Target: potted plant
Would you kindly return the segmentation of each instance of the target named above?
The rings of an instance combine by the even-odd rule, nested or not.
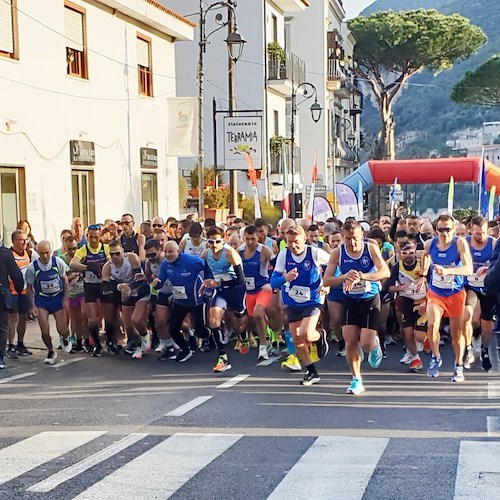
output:
[[[279,43],[275,42],[270,42],[267,47],[267,51],[270,62],[269,67],[269,79],[284,79],[286,76],[286,68],[285,64],[286,56],[286,51],[281,47]]]
[[[290,139],[282,136],[274,136],[272,137],[271,137],[269,142],[270,152],[272,156],[277,157],[281,154],[283,147],[284,144],[288,144],[290,143]]]
[[[213,218],[217,221],[225,220],[225,219],[229,213],[229,186],[219,186],[219,189],[209,188],[204,191],[204,203],[206,207],[204,211],[204,216]]]

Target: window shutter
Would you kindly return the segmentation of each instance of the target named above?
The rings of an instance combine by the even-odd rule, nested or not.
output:
[[[149,68],[150,64],[149,61],[149,42],[140,38],[137,38],[137,64],[144,67]]]
[[[83,14],[67,7],[65,7],[65,16],[64,20],[65,24],[65,34],[66,46],[78,51],[83,52],[84,48],[83,16]]]
[[[0,3],[0,51],[10,53],[14,53],[13,32],[13,25],[12,0],[2,0]]]

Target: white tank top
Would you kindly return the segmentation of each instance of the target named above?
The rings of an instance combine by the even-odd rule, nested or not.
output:
[[[206,248],[206,239],[204,238],[203,237],[199,246],[195,246],[192,242],[191,238],[187,236],[183,254],[184,253],[197,256],[200,257],[202,253]]]
[[[133,283],[134,274],[127,254],[125,253],[123,263],[121,267],[116,267],[111,259],[110,261],[111,275],[113,279],[119,283],[125,283],[129,284]]]

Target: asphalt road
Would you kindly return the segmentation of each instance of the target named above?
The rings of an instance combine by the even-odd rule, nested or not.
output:
[[[259,367],[254,349],[247,355],[230,354],[233,369],[223,374],[212,374],[216,353],[198,353],[186,363],[159,362],[153,352],[136,361],[126,355],[94,357],[84,354],[60,354],[54,367],[43,365],[44,354],[35,323],[30,325],[26,343],[33,348],[34,356],[7,361],[7,369],[0,372],[0,498],[81,498],[268,499],[310,498],[315,499],[479,499],[500,497],[500,381],[497,345],[500,335],[495,336],[492,352],[493,371],[484,374],[478,362],[467,372],[465,384],[451,383],[451,346],[443,347],[444,364],[437,380],[409,372],[398,362],[403,353],[401,345],[388,347],[388,357],[376,371],[363,364],[365,393],[358,397],[344,394],[350,379],[344,359],[334,356],[334,350],[317,365],[322,382],[309,388],[298,385],[303,374],[282,372],[278,361]]]

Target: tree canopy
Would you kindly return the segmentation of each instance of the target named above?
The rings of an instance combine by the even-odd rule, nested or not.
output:
[[[452,88],[451,97],[456,103],[470,105],[477,105],[500,106],[500,56],[494,56],[481,65],[474,71],[465,73],[464,77]]]

